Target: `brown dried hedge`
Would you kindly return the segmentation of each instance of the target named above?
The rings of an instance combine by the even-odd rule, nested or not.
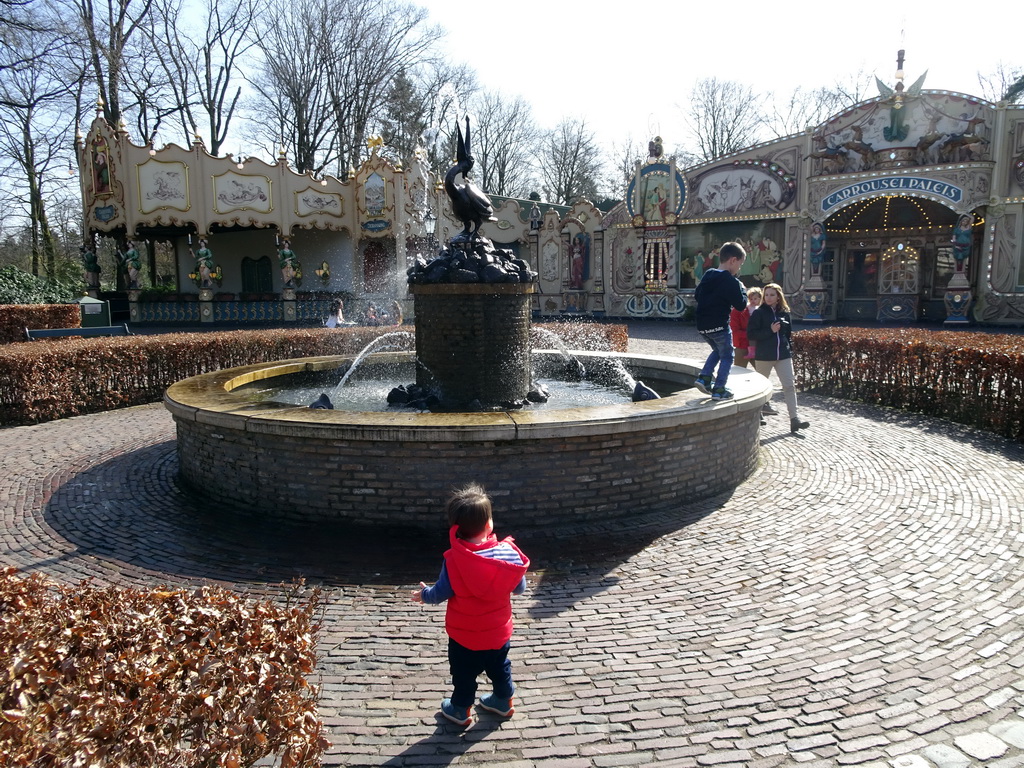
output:
[[[81,312],[79,305],[47,304],[49,305],[0,305],[0,344],[25,341],[25,328],[35,329],[56,328],[80,328]]]
[[[46,339],[32,343],[0,345],[0,425],[32,424],[72,416],[159,401],[169,384],[203,373],[248,364],[322,355],[354,355],[376,337],[399,329],[392,327],[351,327],[335,329],[312,328],[245,330],[131,336],[127,337]],[[558,334],[571,347],[625,351],[629,340],[625,326],[594,324],[558,323],[538,326]]]
[[[1018,441],[1024,441],[1024,336],[960,331],[932,331],[915,329],[831,328],[801,331],[794,335],[794,360],[797,382],[801,390],[936,416],[988,430]]]
[[[70,766],[116,768],[214,768],[236,768],[271,759],[282,768],[318,768],[327,743],[317,709],[318,688],[307,680],[315,668],[320,590],[282,606],[241,596],[219,588],[137,590],[120,587],[99,588],[87,582],[73,587],[51,585],[41,575],[21,576],[12,568],[0,571],[0,749],[4,765],[31,768]]]

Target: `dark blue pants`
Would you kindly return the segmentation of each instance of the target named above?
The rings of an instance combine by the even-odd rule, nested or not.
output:
[[[718,370],[714,388],[720,388],[725,387],[734,359],[731,328],[727,325],[725,327],[716,331],[699,333],[713,350],[706,360],[700,375],[710,378],[717,364]]]
[[[448,654],[454,690],[450,698],[454,706],[471,708],[476,700],[477,678],[481,672],[486,673],[492,684],[492,691],[496,697],[504,699],[511,698],[515,689],[511,674],[511,663],[507,658],[510,647],[510,642],[495,650],[471,650],[449,638]]]

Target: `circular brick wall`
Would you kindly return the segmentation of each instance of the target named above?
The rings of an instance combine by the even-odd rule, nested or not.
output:
[[[767,380],[751,371],[735,368],[729,380],[736,399],[716,403],[690,388],[659,400],[590,408],[471,413],[346,412],[317,410],[271,403],[249,403],[229,391],[245,383],[282,374],[339,367],[344,358],[311,358],[220,371],[179,382],[168,389],[164,399],[176,422],[181,481],[204,499],[266,516],[308,521],[342,520],[435,527],[442,523],[442,503],[453,487],[472,481],[482,483],[515,526],[593,521],[670,508],[735,487],[755,469],[758,453],[760,407],[772,394]],[[689,388],[697,371],[695,363],[671,358],[619,355],[637,378],[668,380]]]

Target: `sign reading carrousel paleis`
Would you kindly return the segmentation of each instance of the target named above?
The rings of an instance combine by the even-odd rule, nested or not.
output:
[[[883,194],[890,192],[897,194],[919,194],[936,197],[958,205],[962,201],[964,194],[963,189],[945,180],[914,176],[895,176],[867,179],[859,181],[836,190],[823,198],[821,202],[821,211],[827,212],[853,198],[869,195]]]

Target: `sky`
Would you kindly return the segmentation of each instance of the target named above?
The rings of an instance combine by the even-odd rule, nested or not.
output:
[[[928,70],[924,87],[982,95],[977,73],[994,74],[1001,62],[1006,69],[1024,69],[1024,51],[1018,37],[1024,10],[995,15],[999,3],[979,4],[977,12],[938,0],[862,0],[857,4],[794,0],[775,3],[734,0],[730,3],[686,0],[644,4],[607,0],[585,3],[556,0],[527,3],[473,3],[462,0],[424,0],[431,22],[448,30],[447,47],[451,61],[470,63],[484,88],[523,98],[532,105],[534,119],[542,128],[553,128],[565,117],[583,117],[602,145],[622,144],[629,138],[645,147],[652,135],[662,135],[666,150],[684,142],[681,108],[695,80],[711,77],[751,85],[756,91],[789,94],[798,86],[811,89],[850,80],[859,71],[876,74],[889,86],[895,85],[896,51],[905,49],[905,82],[907,87]],[[878,95],[873,86],[866,97]]]

